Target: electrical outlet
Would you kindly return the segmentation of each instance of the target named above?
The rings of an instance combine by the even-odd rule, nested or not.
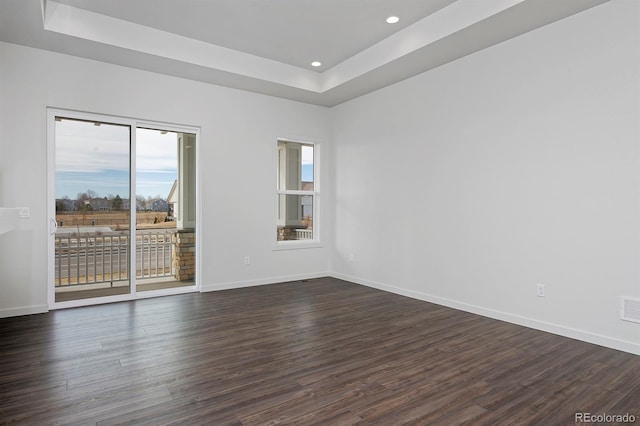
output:
[[[538,298],[539,297],[545,297],[545,285],[543,284],[537,284],[536,293]]]
[[[30,216],[30,208],[28,207],[20,207],[19,210],[19,217],[22,218],[29,218]]]
[[[250,256],[245,256],[244,259],[244,264],[246,265],[250,265]]]

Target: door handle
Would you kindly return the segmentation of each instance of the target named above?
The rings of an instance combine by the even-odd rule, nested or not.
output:
[[[50,218],[50,224],[49,229],[50,235],[55,235],[56,231],[57,231],[58,225],[56,220],[52,218]]]

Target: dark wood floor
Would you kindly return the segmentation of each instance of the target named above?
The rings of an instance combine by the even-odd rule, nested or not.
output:
[[[258,425],[281,423],[341,425],[358,423],[382,425],[405,424],[574,424],[575,412],[621,414],[632,413],[640,424],[640,357],[328,278],[201,294],[191,294],[50,312],[46,314],[0,319],[0,424],[205,424],[210,425],[233,424]]]

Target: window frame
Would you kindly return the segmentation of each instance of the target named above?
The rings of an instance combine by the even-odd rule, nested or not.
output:
[[[322,247],[321,238],[321,229],[320,206],[321,202],[320,185],[321,141],[304,138],[290,138],[278,137],[276,141],[274,153],[275,177],[275,187],[276,191],[275,202],[276,235],[274,239],[273,250],[304,249]],[[291,190],[279,188],[280,176],[280,158],[279,153],[280,149],[279,145],[281,142],[288,143],[294,143],[302,145],[313,145],[313,190]],[[277,231],[279,224],[279,197],[288,195],[307,195],[312,197],[313,238],[306,240],[292,240],[278,241],[277,236]]]

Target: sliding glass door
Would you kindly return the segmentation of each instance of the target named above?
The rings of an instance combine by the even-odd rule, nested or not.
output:
[[[160,125],[144,125],[135,121],[54,110],[49,111],[49,184],[50,238],[49,249],[50,303],[51,307],[73,306],[121,300],[195,289],[196,281],[196,149],[197,133]]]

